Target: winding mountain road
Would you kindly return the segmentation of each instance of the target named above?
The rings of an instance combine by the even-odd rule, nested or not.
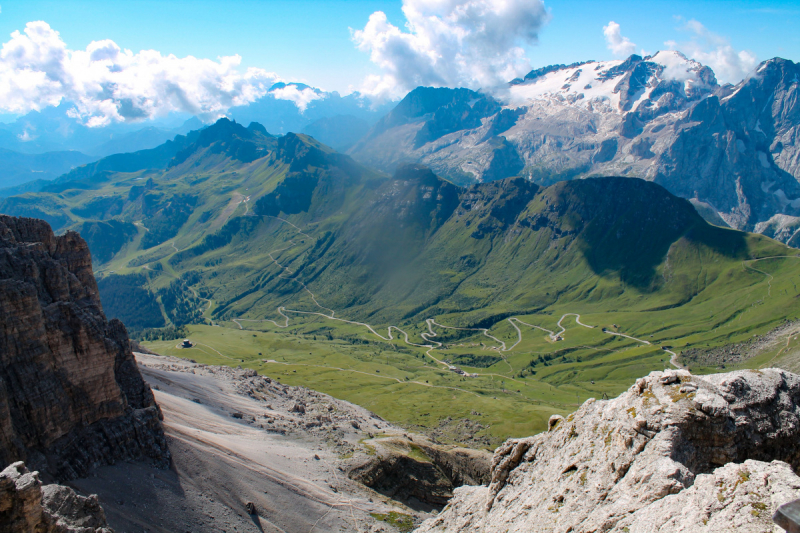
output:
[[[678,369],[683,369],[686,367],[678,362],[678,354],[673,351],[670,350],[662,347],[662,350],[670,354],[671,354],[670,363]]]
[[[290,309],[283,306],[278,307],[277,311],[284,319],[283,325],[271,319],[249,319],[239,318],[231,320],[241,329],[245,329],[240,322],[269,322],[280,328],[288,328],[290,320],[286,313],[319,316],[326,319],[363,327],[378,338],[387,342],[394,340],[393,330],[399,332],[407,345],[426,349],[425,354],[439,365],[451,370],[456,368],[434,356],[432,352],[442,347],[443,343],[434,340],[438,335],[434,330],[434,326],[443,329],[480,332],[488,338],[496,342],[498,346],[490,346],[486,349],[497,351],[500,354],[511,351],[523,341],[523,333],[519,324],[546,332],[552,341],[563,340],[567,330],[562,323],[565,318],[573,316],[577,325],[590,329],[597,327],[580,322],[581,315],[577,313],[564,313],[557,322],[558,332],[536,325],[525,322],[517,317],[510,317],[505,320],[517,331],[517,341],[509,347],[506,342],[491,334],[489,328],[468,328],[448,326],[439,323],[433,318],[426,319],[427,331],[419,334],[427,344],[416,343],[411,341],[407,332],[396,325],[387,326],[387,335],[382,335],[371,324],[335,317],[335,311],[320,304],[313,292],[295,274],[289,267],[283,265],[273,256],[298,244],[291,240],[287,246],[268,253],[271,260],[289,276],[279,275],[281,278],[296,282],[310,297],[316,306],[328,313]],[[800,258],[800,256],[777,256],[751,260],[742,262],[743,267],[765,275],[768,286],[767,296],[771,296],[771,282],[774,276],[746,264],[769,259],[785,258]],[[603,333],[628,339],[646,345],[653,345],[650,341],[640,339],[628,334],[613,331],[603,328]],[[293,227],[297,233],[311,239],[309,235],[291,222],[282,218],[268,215],[248,215],[274,218]],[[678,361],[678,354],[666,348],[661,349],[670,354],[670,364],[677,368],[684,368]]]
[[[345,319],[335,316],[335,311],[320,304],[316,296],[305,283],[297,278],[295,271],[280,263],[273,254],[278,254],[298,245],[295,241],[289,240],[287,246],[268,252],[269,259],[283,271],[278,277],[297,283],[309,296],[316,306],[327,313],[321,312],[297,310],[279,306],[276,311],[285,319],[283,325],[272,319],[253,319],[237,318],[232,320],[242,331],[244,328],[241,322],[268,322],[279,328],[289,328],[290,319],[286,313],[315,316],[365,328],[378,338],[387,342],[396,340],[393,331],[397,331],[407,345],[426,349],[425,355],[448,370],[457,370],[454,366],[434,356],[432,352],[442,347],[443,343],[432,339],[438,335],[434,330],[434,326],[443,329],[480,332],[488,338],[496,342],[498,346],[487,346],[486,349],[496,351],[511,368],[510,364],[502,354],[513,350],[523,339],[523,334],[518,324],[546,332],[552,341],[563,340],[567,330],[562,323],[566,317],[575,317],[576,324],[589,329],[597,327],[580,322],[580,313],[564,313],[557,322],[558,332],[522,321],[517,317],[510,317],[506,319],[517,332],[517,341],[509,347],[506,342],[491,334],[489,328],[469,328],[449,326],[438,323],[434,318],[426,319],[427,331],[419,334],[427,344],[411,342],[408,332],[397,326],[389,325],[385,336],[368,323]],[[604,333],[624,337],[650,346],[650,342],[632,336],[603,329]],[[279,217],[268,216],[290,225],[299,233],[310,239],[311,237],[291,222]],[[491,375],[479,373],[477,375]]]

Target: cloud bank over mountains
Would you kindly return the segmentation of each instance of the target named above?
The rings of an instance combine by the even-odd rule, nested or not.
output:
[[[58,105],[63,99],[76,105],[70,112],[73,117],[90,126],[102,126],[115,122],[150,119],[173,112],[188,113],[209,121],[223,116],[229,108],[250,103],[265,95],[280,78],[275,74],[259,68],[240,69],[241,56],[220,57],[217,61],[189,56],[180,58],[153,50],[144,50],[134,54],[129,50],[123,50],[111,40],[94,41],[84,50],[70,50],[58,33],[43,21],[29,22],[23,32],[15,31],[0,50],[0,108],[8,112],[22,113]],[[274,97],[293,101],[302,110],[320,95],[310,88],[299,89],[294,86],[286,86],[275,92]]]
[[[664,45],[670,50],[676,50],[693,59],[711,68],[720,82],[727,83],[737,83],[750,74],[758,63],[756,56],[747,50],[736,51],[727,39],[708,30],[702,23],[693,19],[686,21],[681,17],[675,17],[680,24],[678,30],[690,36],[689,40],[679,43],[673,40],[666,41]],[[602,30],[609,50],[617,57],[623,58],[635,53],[636,44],[622,34],[620,25],[614,21],[610,21]]]
[[[418,86],[423,85],[492,89],[528,72],[531,67],[523,46],[537,44],[540,31],[551,17],[542,0],[404,0],[402,9],[407,21],[405,30],[391,24],[382,11],[372,13],[364,29],[352,31],[352,39],[359,49],[369,53],[371,61],[381,69],[382,74],[368,76],[361,91],[375,97],[397,97]]]
[[[679,29],[690,35],[690,40],[679,43],[672,41],[668,41],[664,44],[671,49],[681,50],[685,55],[710,67],[721,82],[736,83],[740,81],[751,73],[758,63],[757,57],[752,53],[746,50],[737,51],[733,48],[728,39],[709,31],[703,24],[696,20],[692,19],[685,22]]]
[[[0,50],[0,111],[23,114],[67,101],[75,105],[68,114],[85,125],[96,127],[115,123],[147,120],[178,112],[196,116],[208,123],[226,114],[231,108],[247,105],[267,95],[294,103],[302,114],[313,101],[327,97],[329,93],[300,84],[285,84],[276,73],[259,68],[242,68],[240,55],[220,57],[215,60],[162,54],[157,50],[126,51],[111,40],[92,41],[84,50],[70,50],[59,34],[44,21],[29,22],[23,31],[14,31]],[[351,39],[357,48],[367,53],[381,73],[367,76],[359,92],[376,103],[400,98],[417,86],[463,87],[501,94],[508,82],[532,70],[525,49],[538,43],[539,35],[552,16],[542,0],[403,0],[402,10],[406,20],[404,29],[392,24],[382,11],[373,12],[363,29],[351,30]],[[753,71],[758,61],[751,52],[735,50],[728,40],[710,31],[698,21],[678,18],[678,30],[688,37],[684,42],[666,41],[666,48],[680,50],[687,56],[711,67],[721,82],[737,82]],[[635,52],[636,44],[623,34],[619,23],[610,20],[602,29],[609,51],[621,59]]]

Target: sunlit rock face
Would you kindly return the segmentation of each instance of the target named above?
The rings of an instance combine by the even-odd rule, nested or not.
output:
[[[568,418],[553,417],[548,432],[533,437],[509,440],[495,451],[490,485],[458,488],[445,511],[422,524],[420,532],[538,532],[569,531],[575,533],[669,531],[725,532],[729,531],[758,532],[772,530],[771,516],[778,506],[800,496],[800,451],[795,444],[800,436],[800,376],[776,369],[695,376],[685,371],[653,372],[616,399],[604,401],[589,400]]]

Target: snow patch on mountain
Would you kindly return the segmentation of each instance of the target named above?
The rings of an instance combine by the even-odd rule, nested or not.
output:
[[[710,94],[718,86],[713,74],[708,68],[676,51],[661,51],[644,58],[634,55],[624,61],[593,61],[556,68],[546,67],[540,76],[534,72],[512,84],[507,103],[509,107],[519,107],[529,104],[533,100],[549,99],[595,111],[596,104],[605,104],[618,113],[634,110],[649,100],[655,91],[659,89],[659,97],[668,89],[678,89],[665,82],[682,82],[681,96],[691,100]],[[623,94],[627,88],[629,95]]]

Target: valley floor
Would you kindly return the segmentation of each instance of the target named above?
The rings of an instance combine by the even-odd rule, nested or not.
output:
[[[118,532],[188,532],[217,531],[306,533],[344,531],[383,531],[383,527],[370,513],[386,514],[392,511],[423,517],[427,516],[393,504],[388,499],[349,479],[344,472],[349,457],[370,432],[385,434],[403,433],[365,410],[306,389],[286,387],[243,370],[208,367],[178,359],[136,353],[142,374],[153,388],[164,415],[164,425],[173,458],[171,470],[159,470],[140,463],[125,463],[98,468],[92,477],[71,483],[82,493],[97,493],[111,525]],[[258,514],[249,514],[245,506],[252,501]],[[306,414],[291,411],[298,405],[306,405]],[[313,415],[315,409],[328,413],[327,418]]]

